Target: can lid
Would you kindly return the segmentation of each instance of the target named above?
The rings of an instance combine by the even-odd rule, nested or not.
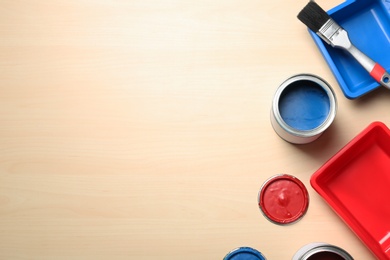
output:
[[[293,176],[285,174],[281,174],[270,178],[263,184],[258,196],[258,204],[264,216],[272,222],[278,224],[289,224],[294,222],[303,217],[307,210],[309,202],[309,198],[307,190],[304,184],[300,180]]]
[[[240,247],[230,252],[225,256],[223,260],[266,260],[266,259],[260,252],[255,249],[248,247]]]

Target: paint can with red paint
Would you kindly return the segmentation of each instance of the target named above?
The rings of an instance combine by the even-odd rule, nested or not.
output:
[[[352,256],[342,248],[330,244],[324,243],[311,243],[304,246],[296,252],[292,259],[293,260],[353,260]]]
[[[279,174],[270,178],[262,185],[258,194],[258,206],[265,217],[270,221],[276,224],[282,225],[294,223],[302,218],[306,213],[309,203],[309,196],[305,185],[297,178],[291,175],[285,174]]]

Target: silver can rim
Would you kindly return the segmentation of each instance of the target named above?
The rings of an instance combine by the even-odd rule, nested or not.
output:
[[[277,122],[282,128],[285,131],[292,135],[305,138],[310,137],[316,136],[321,134],[331,125],[334,120],[336,116],[337,106],[337,102],[335,94],[333,90],[327,82],[321,78],[315,75],[311,74],[298,74],[289,78],[282,83],[278,88],[274,96],[273,101],[272,109],[274,117]],[[293,83],[298,81],[302,81],[304,80],[311,81],[315,83],[323,89],[329,98],[330,106],[329,114],[322,124],[317,127],[313,129],[307,130],[300,130],[292,127],[285,122],[281,116],[279,109],[279,101],[280,97],[284,90],[288,87]]]

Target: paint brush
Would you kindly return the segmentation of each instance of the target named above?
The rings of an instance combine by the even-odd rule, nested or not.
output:
[[[335,48],[339,48],[349,52],[376,81],[383,86],[390,89],[390,74],[385,69],[362,52],[351,43],[347,31],[334,21],[318,4],[311,0],[301,11],[296,17],[328,44]]]

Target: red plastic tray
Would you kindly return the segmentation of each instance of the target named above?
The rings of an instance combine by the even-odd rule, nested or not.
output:
[[[311,185],[366,245],[379,259],[390,259],[390,131],[382,122],[374,122],[358,135],[319,169],[315,172],[311,178]]]

